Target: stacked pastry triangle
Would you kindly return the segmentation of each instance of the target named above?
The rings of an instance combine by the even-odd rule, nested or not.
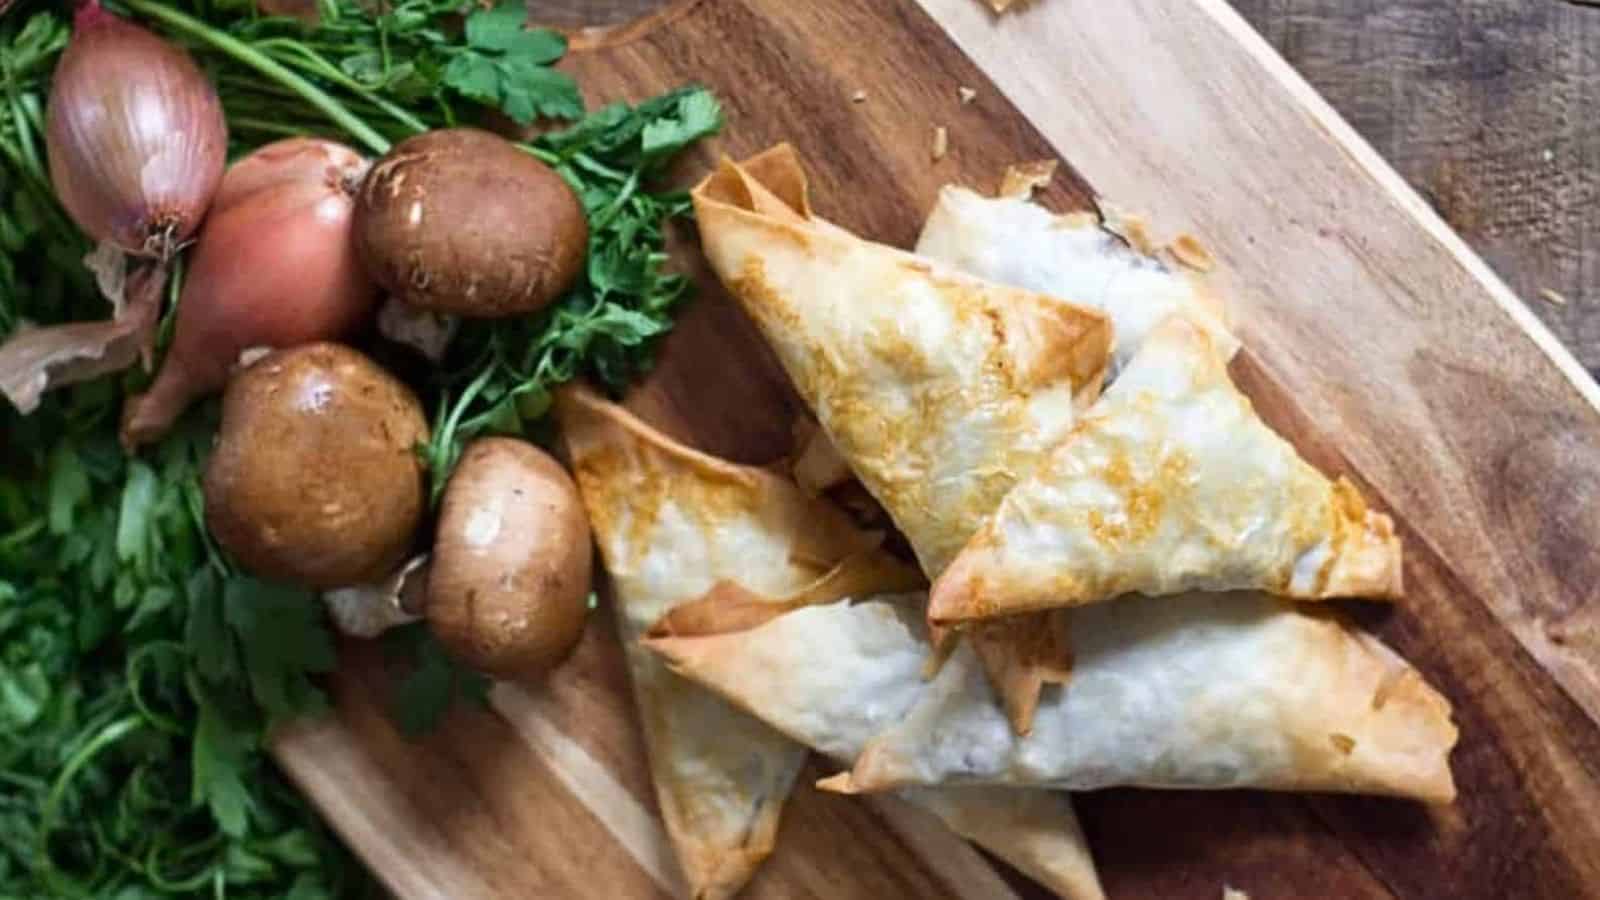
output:
[[[794,716],[747,714],[748,696],[738,691],[712,693],[670,672],[639,640],[648,629],[701,636],[727,634],[739,641],[744,629],[769,621],[791,621],[786,612],[850,595],[871,596],[920,587],[919,573],[880,550],[881,535],[865,534],[827,501],[807,497],[795,484],[766,470],[732,465],[677,444],[611,404],[580,388],[559,396],[557,411],[576,477],[608,570],[662,814],[694,899],[734,895],[773,847],[779,815],[809,746],[846,764],[855,759],[867,741],[909,712],[921,692],[922,641],[879,642],[871,661],[856,659],[854,668],[821,667],[816,681],[785,678]],[[1088,852],[1065,794],[987,789],[908,789],[903,796],[1064,897],[1091,898],[1101,895]],[[880,630],[908,636],[920,628],[920,603],[899,609],[881,604]],[[802,638],[819,651],[869,633],[839,632],[825,619]],[[806,691],[833,693],[828,709],[808,705]]]
[[[1262,422],[1226,371],[1237,344],[1205,286],[1159,253],[1090,216],[1055,216],[1029,201],[1026,188],[995,198],[946,188],[915,255],[860,239],[814,215],[799,159],[781,146],[742,164],[726,162],[693,193],[707,259],[765,336],[838,455],[905,535],[933,592],[831,506],[771,472],[728,465],[675,445],[590,395],[568,394],[558,408],[612,577],[664,812],[698,896],[726,896],[766,851],[803,744],[852,768],[823,786],[850,792],[896,790],[1065,896],[1096,897],[1100,890],[1063,791],[1122,785],[1370,792],[1447,802],[1455,794],[1447,759],[1456,737],[1448,703],[1400,658],[1311,599],[1399,596],[1401,550],[1389,518],[1370,510],[1352,484],[1327,479]]]

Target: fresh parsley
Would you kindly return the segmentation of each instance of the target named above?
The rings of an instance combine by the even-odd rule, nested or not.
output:
[[[243,898],[348,896],[366,890],[367,876],[265,762],[260,744],[266,711],[309,707],[320,701],[306,674],[331,665],[331,649],[316,601],[234,575],[209,550],[195,516],[199,470],[211,428],[205,416],[194,417],[149,459],[126,460],[113,438],[120,393],[97,381],[54,396],[32,417],[0,411],[0,431],[17,437],[0,454],[0,688],[0,897],[109,897],[217,894]]]
[[[522,434],[549,409],[552,389],[586,371],[613,388],[648,367],[650,342],[671,328],[671,312],[688,291],[688,281],[666,267],[664,224],[689,213],[690,203],[684,192],[652,190],[651,184],[668,162],[687,146],[721,129],[721,107],[707,89],[689,86],[632,107],[618,103],[598,110],[569,129],[545,134],[529,149],[547,160],[577,189],[591,224],[588,266],[582,281],[543,313],[517,321],[465,323],[436,382],[442,395],[427,455],[437,496],[465,444],[482,433]]]
[[[0,403],[0,833],[0,897],[113,897],[326,898],[377,895],[372,881],[270,763],[262,739],[271,724],[325,707],[319,680],[336,665],[333,641],[318,597],[237,572],[205,533],[200,475],[215,432],[217,404],[201,404],[158,448],[130,460],[114,437],[124,396],[148,383],[148,374],[132,371],[59,390],[27,418]],[[721,109],[708,91],[690,87],[632,106],[617,104],[587,114],[572,79],[551,67],[567,49],[559,34],[524,27],[518,0],[463,12],[459,0],[321,0],[319,25],[259,15],[238,0],[112,0],[107,4],[188,46],[220,91],[236,155],[284,135],[324,135],[380,154],[392,143],[425,129],[482,123],[485,106],[523,124],[539,119],[571,120],[524,147],[556,168],[577,189],[592,223],[587,276],[551,309],[525,319],[466,325],[442,370],[416,380],[439,425],[425,455],[441,488],[464,442],[485,431],[522,433],[539,425],[555,386],[586,371],[613,386],[649,365],[652,342],[666,330],[689,285],[667,269],[663,224],[690,211],[685,195],[655,185],[672,156],[721,125]],[[49,77],[70,33],[64,14],[26,0],[0,19],[0,340],[24,325],[102,318],[106,309],[81,261],[90,247],[53,199],[41,138]],[[431,728],[455,701],[482,698],[488,682],[455,666],[423,627],[412,626],[388,637],[388,647],[411,667],[392,695],[394,718],[409,734]]]
[[[565,37],[548,29],[526,29],[526,6],[519,0],[509,0],[491,8],[469,14],[465,24],[466,49],[451,59],[444,73],[444,82],[467,97],[500,108],[517,123],[527,126],[538,118],[575,119],[584,115],[583,100],[572,77],[547,67],[565,54],[567,46]]]
[[[410,663],[411,670],[400,682],[393,696],[390,713],[405,734],[415,736],[431,732],[455,704],[462,702],[483,704],[490,686],[490,679],[454,664],[424,624],[417,623],[390,630],[383,637],[389,657],[403,663]]]

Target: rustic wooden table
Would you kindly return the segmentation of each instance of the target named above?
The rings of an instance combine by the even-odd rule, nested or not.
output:
[[[1532,307],[1590,371],[1600,376],[1600,8],[1565,0],[1231,0],[1238,10],[1357,128]],[[529,0],[537,20],[570,25],[616,25],[663,5],[667,0]]]

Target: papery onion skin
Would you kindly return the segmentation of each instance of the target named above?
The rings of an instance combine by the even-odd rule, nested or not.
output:
[[[123,422],[123,444],[130,449],[159,438],[195,398],[221,390],[242,351],[257,347],[283,348],[347,335],[371,317],[379,291],[358,261],[351,231],[353,192],[369,163],[349,148],[328,141],[296,138],[266,146],[230,167],[192,256],[180,299],[173,342],[154,384],[146,394],[131,399]]]
[[[123,300],[110,320],[71,323],[40,328],[26,328],[13,333],[0,346],[0,392],[25,416],[37,408],[43,392],[125,369],[150,350],[159,316],[166,282],[166,271],[151,264],[129,275]]]
[[[186,51],[108,12],[93,0],[77,11],[73,35],[56,69],[49,100],[46,140],[51,178],[58,198],[77,224],[96,241],[110,241],[129,253],[168,261],[201,224],[226,164],[227,130],[218,95]]]

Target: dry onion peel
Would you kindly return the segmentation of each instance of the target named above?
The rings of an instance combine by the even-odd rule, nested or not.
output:
[[[0,390],[23,415],[35,411],[44,391],[126,368],[148,351],[159,316],[161,295],[166,281],[164,270],[149,266],[127,276],[124,301],[112,319],[27,329],[15,333],[0,349]]]

